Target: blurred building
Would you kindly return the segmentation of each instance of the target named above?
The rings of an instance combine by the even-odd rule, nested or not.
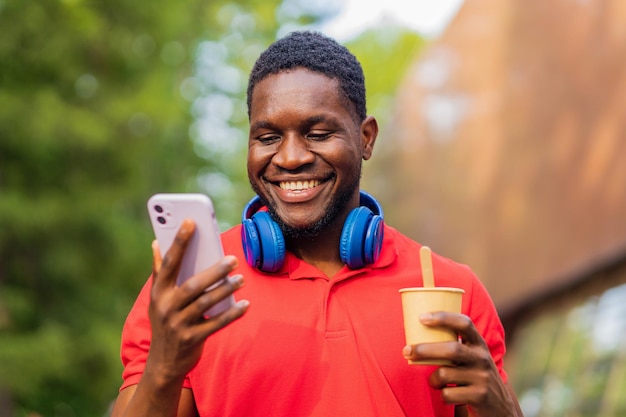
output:
[[[444,255],[470,265],[491,292],[509,335],[508,367],[527,416],[626,416],[626,365],[626,116],[626,2],[617,0],[467,0],[443,36],[418,57],[400,88],[392,127],[380,136],[370,172],[385,172],[384,177],[365,176],[365,185],[379,196],[384,205],[387,222]]]

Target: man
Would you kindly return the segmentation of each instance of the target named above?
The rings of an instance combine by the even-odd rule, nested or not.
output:
[[[141,292],[124,327],[122,345],[125,378],[112,416],[406,416],[464,416],[470,411],[477,416],[522,416],[514,394],[508,387],[502,361],[505,352],[503,330],[492,303],[484,288],[469,269],[434,254],[433,265],[439,285],[464,288],[463,314],[436,312],[422,319],[426,325],[446,326],[459,334],[461,342],[405,346],[399,288],[422,285],[418,255],[420,245],[382,223],[382,211],[374,199],[359,190],[362,161],[370,159],[378,132],[376,119],[366,115],[364,77],[359,63],[347,49],[317,32],[296,32],[274,43],[259,58],[251,73],[248,89],[249,132],[248,177],[259,199],[244,209],[243,224],[222,234],[225,259],[176,288],[177,269],[195,225],[185,221],[175,242],[162,261],[154,249],[153,275]],[[204,318],[202,313],[222,298],[234,293],[239,302],[220,316]],[[451,359],[453,366],[407,365],[407,359]],[[207,293],[203,290],[227,275],[227,283]]]

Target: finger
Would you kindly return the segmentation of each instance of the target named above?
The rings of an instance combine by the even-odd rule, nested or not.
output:
[[[159,288],[163,286],[170,287],[175,286],[177,277],[185,251],[195,231],[195,223],[191,220],[185,219],[182,223],[176,235],[172,244],[162,260],[160,269],[158,274],[155,278],[155,287]]]
[[[470,404],[475,402],[475,398],[479,395],[478,388],[471,386],[451,386],[441,389],[443,401],[447,404]]]
[[[224,280],[220,285],[209,291],[205,292],[194,301],[188,308],[191,310],[191,314],[204,318],[205,312],[225,299],[233,295],[235,291],[236,291],[244,285],[243,275],[235,275]]]
[[[199,330],[198,334],[204,339],[214,333],[228,325],[243,316],[243,314],[247,311],[250,304],[248,300],[240,300],[231,307],[222,313],[218,315],[209,318],[201,322],[197,325]]]
[[[402,352],[405,358],[413,361],[430,360],[445,360],[450,361],[454,364],[458,364],[461,363],[468,358],[467,347],[456,341],[450,342],[426,343],[405,346]]]
[[[153,240],[152,245],[153,262],[152,265],[152,274],[154,278],[157,274],[158,274],[161,267],[162,262],[162,258],[159,246],[157,240]]]
[[[444,327],[452,329],[459,335],[465,344],[469,344],[484,345],[485,343],[483,339],[475,327],[471,319],[467,316],[462,314],[439,311],[437,312],[427,313],[420,316],[420,320],[425,326]]]
[[[429,384],[436,389],[442,389],[451,385],[460,386],[470,385],[488,376],[486,372],[478,371],[473,371],[469,368],[464,366],[443,366],[436,369],[429,377]]]
[[[515,415],[522,415],[518,406],[516,406],[506,385],[502,383],[499,375],[495,375],[496,379],[490,378],[484,374],[474,375],[472,383],[464,384],[458,384],[441,388],[443,401],[449,404],[463,404],[470,405],[476,413],[476,415],[510,415],[511,410],[515,409],[519,410],[519,414]]]
[[[191,277],[182,284],[178,289],[177,296],[181,305],[185,306],[191,303],[206,292],[208,288],[221,281],[226,279],[227,275],[237,267],[238,261],[236,257],[230,255],[224,257],[219,261],[210,267]]]

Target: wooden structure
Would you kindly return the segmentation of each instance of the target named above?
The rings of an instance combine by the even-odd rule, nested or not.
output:
[[[376,194],[384,204],[387,222],[444,255],[472,266],[492,295],[510,335],[525,314],[557,300],[577,288],[606,287],[626,280],[626,164],[626,2],[619,0],[468,0],[441,38],[434,41],[414,63],[400,88],[391,128],[381,134],[372,164],[385,173],[384,180],[368,175],[373,169],[366,167],[365,186]],[[394,181],[391,188],[381,181]]]

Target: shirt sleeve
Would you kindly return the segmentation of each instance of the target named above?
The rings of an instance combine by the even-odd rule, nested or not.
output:
[[[138,384],[143,374],[150,347],[152,332],[148,312],[150,300],[150,291],[152,284],[152,280],[150,277],[144,285],[139,294],[126,320],[122,331],[121,346],[121,360],[124,368],[122,374],[123,382],[120,388],[120,391],[129,386]],[[190,388],[189,380],[186,376],[183,386],[185,388]]]
[[[508,376],[504,368],[504,357],[506,352],[504,328],[502,324],[494,304],[490,296],[481,281],[472,273],[473,277],[472,290],[472,294],[468,302],[466,314],[471,318],[475,326],[485,341],[488,347],[502,379],[505,384],[508,380]]]

